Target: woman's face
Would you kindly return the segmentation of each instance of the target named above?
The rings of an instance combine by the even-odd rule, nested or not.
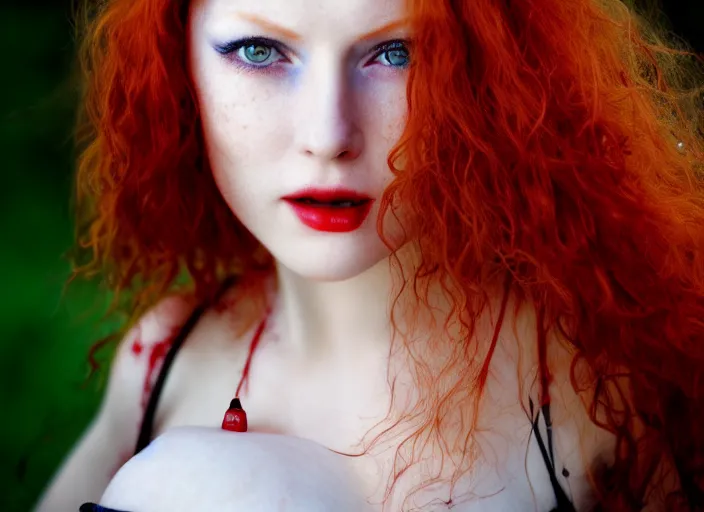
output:
[[[304,277],[335,282],[356,276],[389,255],[377,233],[376,220],[380,198],[392,176],[387,164],[387,155],[402,133],[407,113],[406,92],[409,59],[408,28],[404,23],[405,7],[404,0],[192,0],[189,16],[189,54],[191,71],[199,103],[209,159],[217,185],[236,216],[285,267]]]

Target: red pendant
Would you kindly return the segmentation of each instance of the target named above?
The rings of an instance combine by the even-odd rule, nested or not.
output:
[[[242,408],[239,398],[234,398],[231,402],[229,408],[226,412],[222,424],[222,429],[235,432],[247,432],[247,418],[246,413]]]

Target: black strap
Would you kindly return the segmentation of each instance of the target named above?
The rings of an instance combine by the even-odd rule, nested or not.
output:
[[[574,505],[569,498],[560,484],[557,478],[555,461],[553,449],[552,426],[549,403],[545,404],[535,413],[533,400],[529,398],[529,405],[531,416],[533,416],[532,425],[532,431],[535,436],[537,442],[543,459],[546,465],[549,475],[550,482],[556,498],[557,506],[549,512],[576,512]],[[541,411],[546,427],[548,444],[546,446],[539,429],[539,420],[541,416]],[[562,474],[570,474],[565,469]]]
[[[134,453],[135,455],[142,451],[151,441],[153,433],[153,423],[160,397],[171,367],[178,352],[193,329],[204,313],[210,307],[211,302],[206,302],[195,308],[174,339],[165,357],[157,379],[151,392],[143,417]],[[228,289],[235,283],[235,277],[229,277],[223,281],[221,287],[212,302],[216,302],[224,293]]]

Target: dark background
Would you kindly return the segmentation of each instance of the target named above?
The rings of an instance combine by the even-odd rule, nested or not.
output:
[[[72,223],[69,204],[73,174],[71,136],[76,96],[70,73],[75,48],[69,0],[57,0],[45,4],[3,0],[0,10],[0,153],[2,183],[0,189],[0,448],[0,512],[28,511],[57,465],[86,426],[100,400],[100,378],[86,383],[88,349],[95,340],[108,333],[111,327],[100,319],[107,299],[91,285],[76,285],[64,295],[63,288],[70,271],[68,263],[62,256],[72,243]],[[676,33],[691,43],[697,52],[704,53],[704,0],[666,0],[665,11]]]

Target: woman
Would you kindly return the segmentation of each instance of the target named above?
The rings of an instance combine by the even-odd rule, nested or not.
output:
[[[317,2],[312,0],[112,0],[91,5],[82,54],[86,81],[78,172],[79,274],[102,273],[113,291],[127,293],[135,321],[118,348],[102,410],[46,492],[38,510],[76,510],[82,501],[98,501],[117,469],[137,451],[105,492],[102,505],[135,510],[214,509],[354,510],[359,497],[373,510],[695,510],[704,506],[704,379],[704,230],[701,133],[696,131],[697,96],[676,93],[677,79],[694,77],[634,14],[616,0],[442,0]]]

